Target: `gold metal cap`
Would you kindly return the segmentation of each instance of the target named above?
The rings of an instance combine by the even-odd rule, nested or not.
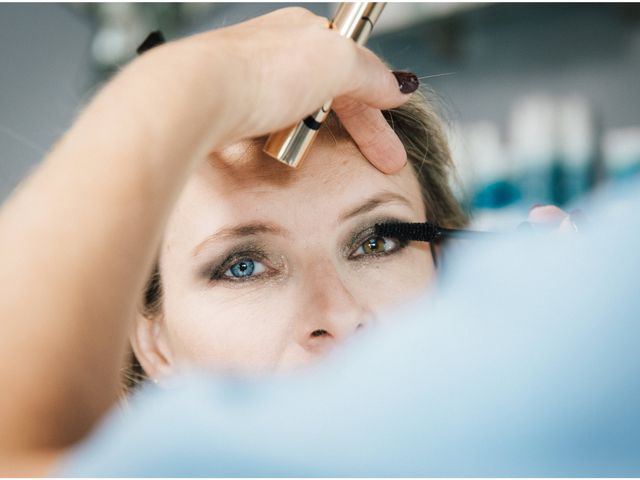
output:
[[[269,136],[265,145],[263,151],[272,157],[294,168],[298,166],[306,156],[313,141],[318,133],[317,129],[310,128],[302,121],[293,126],[274,133]]]

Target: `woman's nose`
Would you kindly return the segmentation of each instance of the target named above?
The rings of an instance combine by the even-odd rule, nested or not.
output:
[[[304,287],[304,301],[301,306],[296,327],[296,337],[301,346],[306,350],[314,352],[321,352],[348,338],[370,323],[373,317],[370,311],[356,300],[350,291],[348,283],[342,279],[334,267],[330,265],[317,266],[310,272]]]

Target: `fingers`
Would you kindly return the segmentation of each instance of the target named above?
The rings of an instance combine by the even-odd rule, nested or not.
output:
[[[348,97],[354,102],[377,109],[390,109],[403,104],[418,87],[418,77],[408,72],[391,72],[386,64],[370,51],[327,27],[328,20],[299,7],[285,9],[235,25],[189,37],[172,51],[165,51],[164,57],[187,65],[182,71],[187,79],[177,79],[189,83],[186,88],[166,88],[167,91],[188,91],[189,110],[207,110],[197,118],[215,118],[221,116],[215,112],[223,111],[225,121],[212,124],[206,138],[207,146],[228,143],[241,138],[255,137],[279,130],[296,123],[330,99]],[[381,113],[364,109],[355,113],[341,112],[345,126],[366,156],[382,171],[394,172],[405,163],[405,155],[399,141],[385,123]],[[175,75],[167,76],[169,82],[175,82]]]
[[[553,205],[535,205],[530,209],[528,219],[531,223],[551,225],[555,227],[557,232],[564,233],[574,233],[578,231],[577,227],[573,220],[572,216],[560,208]]]
[[[407,162],[406,152],[401,141],[385,120],[380,110],[393,108],[405,103],[419,86],[419,81],[415,74],[408,72],[391,72],[385,64],[370,50],[354,44],[350,44],[356,55],[356,78],[347,79],[352,87],[346,94],[335,99],[332,107],[364,156],[380,171],[387,174],[397,173]]]
[[[387,109],[399,106],[407,101],[410,96],[419,86],[419,81],[416,75],[410,72],[393,72],[372,52],[364,47],[354,45],[357,57],[356,71],[358,76],[358,81],[354,82],[354,88],[347,93],[352,98],[373,107],[380,109]]]
[[[528,220],[533,223],[543,223],[559,225],[565,218],[568,218],[568,214],[558,207],[551,205],[535,205],[529,210]]]
[[[364,156],[380,171],[387,174],[397,173],[407,162],[406,152],[399,138],[386,121],[380,110],[368,106],[349,97],[338,97],[333,104],[334,110]]]

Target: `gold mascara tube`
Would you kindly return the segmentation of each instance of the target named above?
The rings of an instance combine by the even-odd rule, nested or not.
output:
[[[333,100],[329,100],[319,109],[295,125],[271,134],[268,138],[263,150],[268,155],[292,167],[297,167],[306,156],[315,138],[322,123],[329,114]],[[340,35],[353,39],[358,45],[363,45],[367,40],[386,3],[382,2],[366,2],[346,3],[340,4],[332,22],[330,28],[337,30]]]

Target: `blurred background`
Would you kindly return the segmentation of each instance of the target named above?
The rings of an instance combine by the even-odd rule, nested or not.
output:
[[[459,178],[453,182],[460,199],[474,215],[476,226],[487,228],[509,227],[519,221],[533,203],[553,203],[569,208],[576,198],[608,182],[625,182],[640,171],[640,5],[634,4],[391,3],[387,6],[367,45],[397,69],[416,71],[424,85],[433,90],[446,124]],[[76,4],[0,4],[0,200],[4,200],[67,128],[98,87],[129,60],[149,32],[160,28],[168,40],[208,29],[231,24],[292,4],[254,3],[94,3]],[[304,4],[314,12],[331,18],[337,4]]]

